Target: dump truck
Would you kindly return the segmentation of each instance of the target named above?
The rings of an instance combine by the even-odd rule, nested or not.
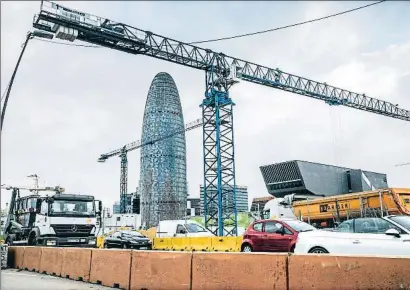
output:
[[[386,188],[362,192],[322,197],[307,195],[288,195],[283,198],[277,198],[270,201],[264,206],[264,218],[296,218],[315,225],[320,228],[334,227],[340,222],[351,218],[362,217],[375,217],[387,215],[410,215],[410,189],[406,188]]]

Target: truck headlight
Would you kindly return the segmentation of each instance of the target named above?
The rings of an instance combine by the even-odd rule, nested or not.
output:
[[[96,241],[93,239],[94,240],[90,240],[89,239],[88,244],[93,245],[95,245]]]
[[[56,245],[56,241],[54,240],[47,240],[46,243],[47,246],[55,246]]]

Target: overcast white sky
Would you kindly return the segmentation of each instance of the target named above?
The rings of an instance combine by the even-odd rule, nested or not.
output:
[[[99,155],[140,138],[145,101],[150,84],[156,73],[164,71],[172,75],[179,89],[185,121],[189,122],[201,116],[200,103],[204,95],[204,72],[188,68],[143,56],[135,56],[104,48],[90,48],[66,46],[33,40],[29,43],[14,84],[2,133],[1,184],[30,185],[26,175],[37,173],[40,177],[40,184],[52,186],[59,184],[71,192],[93,194],[111,208],[113,201],[119,200],[120,158],[112,158],[104,164],[96,163]],[[237,104],[234,111],[237,184],[249,186],[250,198],[268,195],[258,166],[289,160],[298,159],[387,173],[389,185],[396,187],[410,187],[410,166],[394,167],[397,163],[410,162],[410,123],[347,108],[329,106],[319,101],[269,88],[243,82],[232,88],[231,95]],[[410,110],[410,3],[405,1],[384,3],[339,17],[290,29],[241,39],[205,44],[210,49],[285,71],[396,103]],[[136,27],[187,42],[267,29],[326,15],[362,5],[369,2],[103,2],[68,2],[65,6],[126,23]],[[7,2],[1,1],[1,91],[3,92],[10,78],[27,31],[32,29],[32,16],[39,11],[40,2]],[[190,195],[199,195],[199,186],[203,181],[202,129],[187,132],[187,158],[189,190]],[[139,176],[139,151],[129,153],[129,191],[136,188]],[[10,193],[2,190],[2,207],[9,199]]]

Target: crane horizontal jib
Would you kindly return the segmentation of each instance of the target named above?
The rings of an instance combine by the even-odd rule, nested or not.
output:
[[[202,126],[202,118],[201,120],[200,118],[186,124],[184,128],[163,136],[150,140],[145,141],[139,140],[129,143],[118,149],[109,152],[104,154],[101,154],[98,160],[100,162],[104,162],[109,158],[115,156],[119,156],[123,153],[127,153],[149,144],[153,144],[154,143],[165,139],[170,138],[178,134],[181,134],[186,131],[190,131],[191,130],[199,127]]]
[[[211,70],[227,78],[235,78],[321,100],[332,105],[341,105],[410,122],[410,111],[391,103],[339,88],[298,76],[283,72],[279,69],[274,69],[212,51],[165,37],[121,23],[64,7],[49,1],[44,1],[39,14],[34,17],[33,27],[50,32],[56,33],[56,37],[60,36],[61,27],[67,28],[64,38],[71,41],[75,39],[133,54],[141,54],[201,70],[207,71]],[[70,33],[76,37],[67,37]]]

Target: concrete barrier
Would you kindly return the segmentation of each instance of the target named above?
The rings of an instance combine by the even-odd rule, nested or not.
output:
[[[172,250],[179,251],[189,251],[190,249],[190,239],[193,239],[189,237],[173,237],[175,238],[171,238],[172,248]]]
[[[410,258],[386,257],[366,257],[315,255],[293,255],[289,257],[288,268],[289,289],[295,290],[302,289],[410,289]]]
[[[211,251],[212,246],[211,248],[212,237],[191,237],[190,240],[189,250],[194,251]]]
[[[23,269],[25,247],[13,246],[8,248],[8,266],[12,268],[21,269]]]
[[[95,249],[92,250],[91,261],[90,282],[95,283],[101,284],[105,286],[123,289],[129,289],[130,276],[131,256],[132,251],[126,250],[105,250]]]
[[[101,248],[100,249],[104,247],[104,237],[102,236],[98,236],[97,239],[96,244],[97,242],[97,248]]]
[[[63,263],[61,273],[61,277],[68,278],[76,280],[86,281],[88,282],[90,277],[91,255],[91,249],[71,248],[63,248]]]
[[[232,289],[253,289],[257,290],[264,289],[287,289],[287,254],[279,254],[257,253],[248,254],[238,253],[206,253],[194,252],[192,262],[192,289],[205,289],[209,290]]]
[[[192,254],[188,252],[176,252],[154,251],[132,251],[131,274],[130,290],[150,289],[161,290],[179,290],[190,289],[191,277],[191,262]]]
[[[63,248],[50,248],[45,247],[41,248],[41,256],[39,272],[57,276],[61,276],[61,272],[63,263]]]
[[[205,251],[228,252],[240,252],[240,249],[242,241],[242,237],[170,237],[166,238],[153,238],[153,249],[158,250],[186,251]]]
[[[410,289],[410,257],[376,257],[354,256],[312,255],[295,255],[268,253],[225,253],[150,251],[112,250],[69,248],[9,247],[10,266],[15,268],[33,270],[62,276],[68,278],[103,284],[110,287],[135,290],[146,289],[204,289],[208,290],[219,289],[333,289]]]
[[[153,249],[156,250],[172,250],[172,238],[154,238],[153,241]]]
[[[41,253],[41,247],[37,247],[30,246],[26,247],[25,246],[24,254],[23,265],[23,269],[26,269],[30,271],[39,271],[40,267]]]
[[[222,252],[240,252],[240,246],[242,241],[242,237],[212,237],[211,240],[211,251]],[[239,243],[239,248],[238,246]]]

